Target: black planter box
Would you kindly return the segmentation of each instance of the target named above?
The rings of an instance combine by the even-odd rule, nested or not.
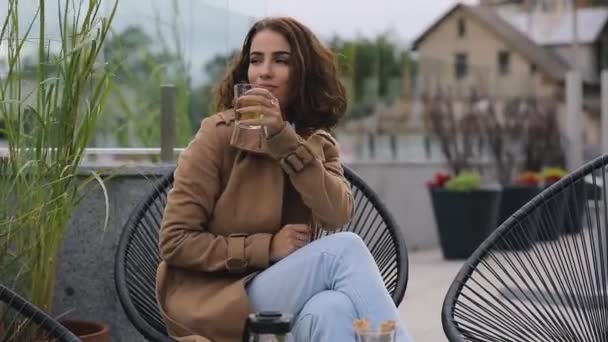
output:
[[[586,188],[586,184],[583,182],[578,182],[566,191],[567,201],[566,200],[568,207],[564,210],[563,227],[562,231],[567,234],[574,234],[578,233],[582,230],[583,222],[583,218],[586,214],[584,208],[587,197],[585,192]]]
[[[514,214],[519,209],[540,193],[541,188],[532,186],[522,186],[513,185],[503,187],[497,227]],[[515,227],[500,240],[497,244],[497,248],[505,250],[521,250],[529,248],[536,239],[537,229],[537,225],[526,225],[527,231],[522,231],[523,227]]]
[[[585,183],[579,182],[561,192],[557,193],[548,203],[551,215],[545,219],[544,229],[540,230],[537,236],[539,241],[548,241],[557,239],[562,234],[576,234],[582,230],[583,220],[585,213],[584,205],[587,199],[585,189]]]
[[[501,191],[497,189],[483,189],[466,192],[452,191],[441,189],[431,189],[431,196],[433,209],[439,233],[440,242],[444,258],[449,259],[467,259],[487,237],[490,231],[496,227],[499,211]]]

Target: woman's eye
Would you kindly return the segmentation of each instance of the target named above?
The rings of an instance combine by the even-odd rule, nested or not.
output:
[[[250,64],[257,64],[261,61],[258,59],[251,59],[250,62]]]
[[[285,64],[289,64],[289,60],[285,59],[280,59],[276,61],[278,62],[276,63]]]

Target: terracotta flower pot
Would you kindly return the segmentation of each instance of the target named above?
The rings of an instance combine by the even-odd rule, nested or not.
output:
[[[78,337],[84,342],[110,342],[110,330],[108,325],[106,324],[96,322],[79,320],[66,320],[60,322],[64,326]]]

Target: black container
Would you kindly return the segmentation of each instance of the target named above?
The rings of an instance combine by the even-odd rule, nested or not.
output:
[[[586,183],[582,182],[578,182],[566,191],[567,201],[568,207],[564,214],[562,231],[567,234],[575,234],[581,232],[583,225],[583,217],[586,215],[584,206],[587,199],[586,191]]]
[[[243,337],[243,342],[279,342],[286,341],[286,339],[291,330],[292,320],[292,315],[279,312],[266,311],[248,315],[245,327],[245,331]]]
[[[585,189],[585,183],[579,182],[554,195],[547,203],[552,214],[550,217],[545,217],[545,228],[539,231],[537,237],[538,241],[547,241],[556,240],[561,234],[576,234],[582,230],[583,222],[583,218],[585,214],[584,204],[587,199]]]
[[[498,227],[519,209],[541,192],[540,187],[511,185],[503,187],[502,192],[498,223]],[[523,227],[515,227],[498,241],[496,247],[503,250],[521,250],[529,248],[536,239],[537,229],[537,225],[526,225],[527,231],[522,231]]]
[[[465,192],[440,189],[434,189],[430,192],[442,250],[445,259],[467,259],[487,237],[497,224],[501,195],[501,191],[497,189],[482,189]]]

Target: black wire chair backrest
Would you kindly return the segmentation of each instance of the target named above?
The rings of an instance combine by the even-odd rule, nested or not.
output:
[[[583,166],[546,189],[516,212],[488,237],[466,262],[451,285],[444,301],[442,316],[443,329],[450,341],[608,341],[608,272],[607,225],[608,215],[606,177],[608,155],[604,155]]]
[[[155,279],[157,266],[160,262],[158,243],[159,230],[168,193],[173,183],[173,172],[162,178],[150,195],[134,211],[132,216],[123,229],[119,244],[115,261],[115,281],[120,301],[128,317],[136,328],[147,338],[154,341],[171,341],[166,334],[166,329],[155,298]],[[365,241],[379,268],[386,287],[397,305],[402,301],[406,289],[408,278],[408,255],[402,232],[392,216],[367,184],[351,169],[344,166],[345,178],[350,182],[355,202],[353,220],[338,231],[348,231],[356,233]],[[318,237],[328,234],[324,231],[320,231]]]
[[[0,342],[43,341],[72,342],[81,341],[66,328],[57,321],[7,287],[0,284]]]

